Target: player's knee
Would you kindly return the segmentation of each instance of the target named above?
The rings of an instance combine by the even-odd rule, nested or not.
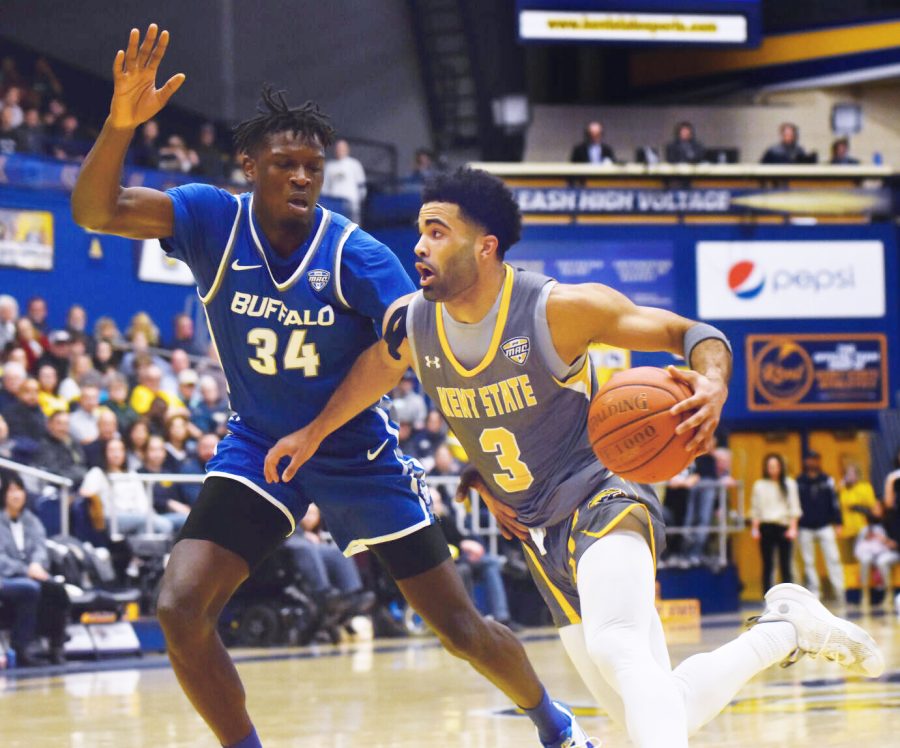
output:
[[[169,645],[177,648],[180,644],[188,644],[209,629],[210,624],[214,625],[215,621],[210,622],[208,613],[202,605],[198,603],[196,596],[191,594],[186,590],[179,589],[177,585],[164,585],[160,592],[157,604],[157,616]]]
[[[594,630],[586,639],[588,655],[597,667],[605,674],[617,668],[621,662],[626,661],[629,655],[631,633],[627,627],[610,626]]]

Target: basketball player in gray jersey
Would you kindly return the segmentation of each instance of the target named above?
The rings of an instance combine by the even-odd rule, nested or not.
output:
[[[695,655],[672,670],[654,599],[655,559],[665,540],[659,504],[651,489],[613,476],[593,455],[587,435],[587,413],[596,384],[588,353],[590,344],[603,343],[634,350],[666,351],[683,356],[692,369],[668,371],[691,388],[693,395],[672,408],[673,413],[690,412],[677,431],[697,429],[687,448],[697,455],[712,449],[731,370],[731,348],[722,332],[660,309],[636,306],[613,289],[597,284],[565,285],[542,275],[516,270],[502,261],[506,250],[519,239],[521,218],[514,198],[501,181],[483,171],[464,169],[428,182],[418,220],[421,237],[416,247],[421,291],[396,301],[386,314],[383,339],[363,353],[320,415],[309,426],[280,440],[267,455],[265,470],[268,481],[289,480],[325,437],[392,388],[411,365],[460,440],[477,472],[467,484],[477,488],[507,536],[521,539],[535,581],[549,607],[571,660],[600,704],[640,748],[684,748],[690,735],[726,707],[742,685],[766,667],[807,655],[835,660],[855,673],[875,677],[884,670],[884,659],[871,637],[858,626],[833,616],[803,587],[781,584],[769,590],[759,624],[714,652]],[[287,456],[291,460],[279,477],[280,461]]]

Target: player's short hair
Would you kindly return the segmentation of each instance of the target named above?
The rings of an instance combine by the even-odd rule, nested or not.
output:
[[[521,238],[521,215],[518,204],[513,194],[499,178],[482,170],[462,167],[451,173],[438,174],[426,181],[422,197],[423,203],[434,202],[444,202],[456,204],[464,218],[477,224],[498,239],[498,255],[502,259],[508,249]]]
[[[316,141],[326,148],[334,142],[335,132],[328,116],[321,111],[316,103],[309,101],[298,107],[289,107],[285,97],[285,91],[275,89],[267,83],[262,87],[260,103],[257,108],[257,115],[238,124],[233,130],[234,146],[238,152],[251,155],[264,144],[267,137],[272,134],[289,131],[310,141]]]

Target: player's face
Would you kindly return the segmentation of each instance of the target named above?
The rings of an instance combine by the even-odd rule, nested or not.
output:
[[[478,267],[476,258],[479,235],[478,230],[460,216],[459,207],[451,203],[433,202],[422,205],[418,219],[420,238],[415,248],[417,259],[416,268],[420,275],[420,286],[426,299],[430,301],[448,301],[470,288],[478,281]]]
[[[315,206],[323,185],[325,154],[322,145],[316,140],[311,140],[287,131],[269,135],[264,146],[260,147],[253,157],[247,155],[244,165],[245,173],[254,186],[254,198],[257,210],[267,219],[280,224],[308,225],[312,222]]]

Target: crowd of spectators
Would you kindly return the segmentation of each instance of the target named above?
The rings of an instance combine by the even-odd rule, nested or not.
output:
[[[708,148],[698,138],[694,124],[685,120],[675,126],[672,140],[660,149],[653,146],[644,146],[636,149],[635,160],[639,162],[650,163],[695,164],[738,160],[741,154],[737,148],[729,147]],[[778,141],[766,150],[759,159],[762,164],[810,164],[819,162],[818,152],[804,149],[799,142],[799,128],[795,123],[785,122],[778,127]],[[573,146],[570,156],[571,163],[613,164],[618,162],[613,148],[604,138],[604,126],[598,119],[586,124],[582,140]],[[829,163],[833,165],[859,165],[859,160],[850,155],[850,140],[845,136],[840,136],[831,143]]]

